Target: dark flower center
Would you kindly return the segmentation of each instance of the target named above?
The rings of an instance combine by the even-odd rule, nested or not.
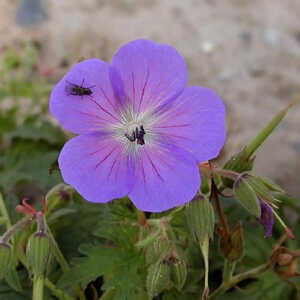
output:
[[[142,145],[146,144],[145,143],[144,139],[144,135],[146,134],[142,125],[139,128],[137,127],[132,131],[131,135],[125,133],[125,137],[130,141],[132,142],[137,141],[137,144]]]

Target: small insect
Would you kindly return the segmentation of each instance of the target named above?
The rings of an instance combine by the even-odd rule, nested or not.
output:
[[[79,85],[72,83],[66,80],[67,84],[65,88],[67,95],[82,96],[91,96],[93,92],[91,89],[95,87],[95,85],[87,87],[84,87],[84,78],[81,84],[82,85]]]
[[[137,144],[142,145],[146,144],[145,143],[144,139],[144,135],[146,134],[144,129],[142,125],[141,125],[139,130],[137,126],[135,130],[136,131],[133,131],[131,135],[125,133],[125,137],[130,141],[132,142],[137,141]]]

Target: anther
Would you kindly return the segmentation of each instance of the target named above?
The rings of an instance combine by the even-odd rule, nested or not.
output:
[[[146,144],[145,143],[144,139],[144,135],[146,134],[144,129],[142,125],[141,124],[140,128],[136,127],[134,131],[132,131],[131,135],[125,133],[125,137],[131,142],[137,141],[137,144],[142,145]]]

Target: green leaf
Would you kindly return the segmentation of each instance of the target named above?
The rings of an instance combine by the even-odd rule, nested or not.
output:
[[[241,204],[244,208],[248,210],[251,214],[259,218],[261,214],[260,205],[257,197],[256,194],[252,188],[248,183],[247,180],[242,177],[240,177],[234,184],[233,188],[235,197]]]
[[[131,253],[123,249],[111,247],[106,247],[103,245],[85,245],[80,248],[80,251],[86,256],[79,258],[73,259],[72,266],[70,270],[63,274],[58,283],[59,287],[63,288],[72,286],[76,284],[81,284],[85,286],[91,281],[95,280],[97,277],[105,275],[110,275],[126,265],[128,268],[128,262],[133,262],[137,258],[135,253]],[[113,283],[108,286],[113,286]]]
[[[143,262],[143,258],[138,256],[134,256],[128,260],[124,261],[124,264],[118,268],[114,270],[112,275],[107,279],[105,279],[102,289],[107,290],[114,289],[115,293],[115,299],[128,300],[135,299],[138,292],[143,290],[144,281],[143,280],[143,276],[141,275],[139,270]]]

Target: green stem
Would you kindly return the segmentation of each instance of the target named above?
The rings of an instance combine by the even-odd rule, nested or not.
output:
[[[44,281],[44,277],[42,276],[41,276],[34,275],[33,284],[33,293],[32,300],[43,300]]]
[[[51,231],[49,226],[48,225],[47,232],[48,230],[48,235],[51,242],[52,248],[55,256],[63,271],[64,272],[66,272],[70,268],[67,261],[66,260],[63,255],[59,248],[57,243]]]
[[[267,263],[262,265],[243,273],[233,276],[229,282],[225,282],[223,281],[221,285],[210,295],[209,299],[212,299],[223,294],[229,289],[245,279],[258,277],[261,274],[269,269],[270,265],[271,264]]]
[[[56,287],[50,280],[46,278],[45,281],[45,285],[52,293],[55,296],[59,299],[64,300],[73,300],[75,299],[71,297],[61,290]]]
[[[269,121],[266,125],[257,135],[246,147],[246,149],[249,159],[251,156],[260,146],[274,130],[279,124],[289,110],[295,103],[291,103],[291,104],[286,107],[286,108],[282,110]]]
[[[59,299],[62,300],[75,300],[63,291],[59,289],[47,278],[44,279],[44,284],[52,293],[55,296]],[[18,256],[18,258],[25,268],[28,270],[28,264],[26,258],[26,257],[23,251],[19,251]]]
[[[223,283],[226,284],[230,283],[232,279],[232,275],[234,271],[235,266],[235,262],[232,262],[226,259],[225,259],[224,263],[223,276]]]

